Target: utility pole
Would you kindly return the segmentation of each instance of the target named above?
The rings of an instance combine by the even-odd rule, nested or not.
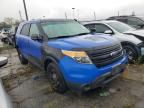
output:
[[[67,13],[65,11],[65,17],[67,20]]]
[[[75,8],[72,8],[73,12],[73,19],[75,19]]]
[[[26,20],[29,20],[28,17],[26,5],[25,0],[23,0],[23,3],[25,11]]]
[[[80,10],[78,8],[77,13],[77,19],[79,22],[79,16]]]
[[[118,12],[118,17],[119,15],[119,10]]]
[[[96,20],[96,13],[94,11],[94,20]]]
[[[20,21],[22,21],[22,17],[20,9],[19,11]]]
[[[135,12],[133,10],[132,15],[133,16],[135,16]]]

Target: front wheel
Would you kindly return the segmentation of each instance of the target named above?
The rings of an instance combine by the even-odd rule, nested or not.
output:
[[[18,49],[17,50],[18,54],[20,62],[22,62],[20,63],[24,65],[28,64],[28,60],[24,57]]]
[[[123,45],[123,48],[125,51],[128,57],[128,59],[129,63],[133,63],[138,60],[138,54],[135,48],[129,45],[125,45],[124,47]]]
[[[57,64],[52,62],[53,63],[48,64],[47,69],[47,73],[49,81],[53,90],[60,93],[64,93],[67,89],[67,87],[63,77],[60,72],[59,68],[58,68]]]

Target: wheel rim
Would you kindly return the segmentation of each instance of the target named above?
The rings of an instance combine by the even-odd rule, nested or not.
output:
[[[56,73],[56,69],[52,67],[51,68],[49,71],[50,73],[50,81],[52,85],[52,86],[55,90],[60,84],[60,82],[57,74]]]
[[[130,61],[134,61],[135,56],[133,51],[131,49],[125,48],[126,53],[128,57],[129,62]]]

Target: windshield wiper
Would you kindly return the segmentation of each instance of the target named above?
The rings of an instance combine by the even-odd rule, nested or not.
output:
[[[49,39],[52,39],[63,38],[68,38],[72,36],[59,36],[57,37],[53,37]]]
[[[70,35],[64,36],[60,36],[49,38],[51,39],[64,38],[74,37],[77,36],[89,34],[90,33],[80,33],[78,34]]]
[[[91,33],[80,33],[75,35],[80,35],[78,36],[82,35],[86,35]]]

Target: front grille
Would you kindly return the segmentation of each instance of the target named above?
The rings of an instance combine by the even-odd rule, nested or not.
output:
[[[92,61],[96,66],[97,67],[99,68],[113,63],[123,58],[123,51],[120,45],[116,45],[114,46],[108,47],[101,49],[94,50],[88,51],[87,52],[87,53]]]

